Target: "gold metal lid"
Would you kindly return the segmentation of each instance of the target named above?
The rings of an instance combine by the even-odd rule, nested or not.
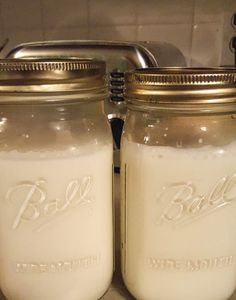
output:
[[[107,86],[105,62],[92,60],[66,59],[5,59],[0,61],[0,103],[18,102],[24,100],[24,102],[32,102],[30,99],[38,100],[38,102],[57,102],[63,100],[63,95],[74,95],[74,99],[91,100],[107,97]],[[55,93],[57,97],[52,97]],[[26,96],[30,94],[30,98]],[[44,98],[46,94],[48,97]]]
[[[210,111],[212,106],[220,106],[228,104],[236,105],[236,69],[232,68],[150,68],[145,69],[139,69],[135,71],[127,73],[125,77],[125,96],[127,103],[137,108],[141,106],[146,106],[150,109],[191,109],[198,109],[199,105],[206,106],[205,108]]]

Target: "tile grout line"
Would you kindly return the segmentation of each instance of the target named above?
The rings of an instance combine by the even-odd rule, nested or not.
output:
[[[227,36],[227,32],[229,32],[230,31],[226,29],[226,24],[227,16],[229,15],[227,10],[225,9],[227,8],[226,1],[225,1],[223,2],[222,3],[222,9],[223,13],[221,23],[221,47],[220,51],[219,64],[222,65],[224,64],[225,48],[228,47],[228,51],[230,51],[232,52],[230,48],[230,44],[229,45],[224,44],[225,40],[225,36]],[[233,52],[232,55],[233,57]],[[228,42],[230,43],[230,41]]]
[[[4,21],[3,18],[2,9],[3,11],[2,6],[2,0],[0,0],[0,23],[2,26],[4,36],[6,34]]]
[[[135,3],[135,40],[138,41],[138,26],[139,28],[138,19],[138,0],[136,0]]]
[[[192,66],[193,60],[192,56],[193,50],[193,44],[194,34],[195,20],[196,4],[196,0],[193,0],[192,5],[193,5],[192,12],[192,19],[191,30],[191,34],[190,49],[189,49],[190,51],[189,56],[190,54],[189,61],[190,66]]]
[[[90,29],[91,25],[91,19],[90,21],[91,15],[90,11],[91,5],[90,0],[86,0],[87,17],[87,38],[90,39],[91,37],[91,27]]]
[[[0,26],[2,26],[2,30],[3,38],[1,42],[1,45],[0,45],[2,49],[1,48],[1,53],[0,53],[2,57],[2,51],[4,54],[4,51],[7,45],[8,45],[10,41],[9,32],[9,28],[7,31],[5,24],[3,16],[3,5],[2,0],[0,0]],[[5,58],[5,55],[4,56]]]
[[[224,30],[225,18],[226,12],[223,6],[223,4],[225,3],[221,2],[222,4],[222,8],[223,14],[221,15],[220,26],[220,42],[221,40],[219,50],[218,62],[218,66],[221,66],[222,64],[222,59],[223,47],[226,45],[223,45],[224,37]]]
[[[44,0],[39,0],[40,4],[40,13],[41,23],[42,37],[43,41],[45,41],[46,35],[45,31],[44,16],[43,1]]]
[[[7,36],[7,34],[4,20],[3,15],[3,7],[2,0],[0,0],[0,17],[1,21],[0,24],[2,25],[3,35],[6,36]]]

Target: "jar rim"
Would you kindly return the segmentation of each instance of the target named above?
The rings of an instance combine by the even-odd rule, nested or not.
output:
[[[56,96],[54,102],[63,101],[63,97],[59,97],[59,95],[67,95],[66,100],[71,99],[70,95],[73,96],[77,94],[77,99],[95,99],[107,97],[108,92],[107,89],[106,67],[105,62],[91,59],[80,59],[76,58],[64,59],[38,59],[29,58],[25,59],[6,59],[0,60],[0,104],[20,103],[25,95],[25,99],[23,102],[37,102],[37,97],[39,102],[52,102],[54,94]],[[27,96],[33,96],[34,100],[30,101],[31,97]]]
[[[203,105],[213,106],[216,105],[233,105],[235,108],[236,100],[236,68],[154,68],[140,69],[127,73],[125,77],[125,97],[129,105],[141,106],[143,105],[148,106],[150,105],[153,109],[163,107],[163,106],[167,109],[173,107],[190,109],[191,110],[194,106],[194,110]]]

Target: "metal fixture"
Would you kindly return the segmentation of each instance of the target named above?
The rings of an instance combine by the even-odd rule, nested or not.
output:
[[[73,41],[52,41],[28,43],[19,45],[10,51],[7,57],[25,59],[45,57],[48,58],[78,58],[86,59],[90,58],[102,60],[106,62],[110,85],[110,97],[105,103],[105,110],[112,127],[114,139],[114,147],[118,152],[120,141],[120,134],[122,130],[123,122],[126,112],[126,105],[124,101],[124,73],[137,68],[160,67],[173,67],[175,66],[182,67],[186,66],[186,62],[182,53],[174,46],[168,43],[152,42],[121,42],[105,41],[75,40]],[[119,166],[119,153],[115,154],[115,166]]]

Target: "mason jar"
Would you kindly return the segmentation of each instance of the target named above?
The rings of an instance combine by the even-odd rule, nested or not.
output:
[[[104,294],[110,283],[113,271],[112,202],[112,137],[103,106],[103,100],[108,96],[105,75],[105,66],[104,62],[72,60],[36,61],[30,60],[1,60],[0,65],[0,286],[5,297],[10,300],[96,300]]]
[[[227,300],[236,287],[236,82],[236,69],[157,69],[153,68],[134,71],[126,75],[126,88],[125,93],[128,106],[128,112],[122,139],[121,155],[122,177],[121,235],[122,261],[122,272],[126,286],[137,300]]]

